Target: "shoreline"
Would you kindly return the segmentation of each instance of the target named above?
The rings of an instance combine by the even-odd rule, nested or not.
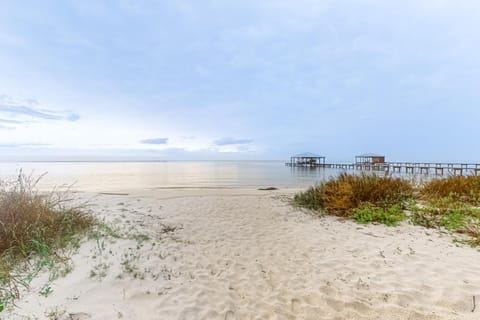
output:
[[[378,225],[361,225],[329,216],[318,218],[290,205],[286,200],[300,189],[295,188],[265,191],[249,188],[236,189],[185,189],[123,190],[126,194],[75,193],[81,200],[89,199],[93,213],[122,236],[107,236],[99,241],[87,240],[72,257],[73,269],[69,274],[50,283],[51,293],[46,297],[39,294],[48,279],[48,274],[41,274],[17,302],[18,308],[8,319],[29,319],[23,316],[34,316],[44,320],[53,315],[60,319],[251,319],[383,319],[477,319],[479,310],[472,312],[472,297],[480,294],[480,274],[476,271],[479,251],[463,245],[457,247],[450,236],[434,230],[403,224],[395,228]]]

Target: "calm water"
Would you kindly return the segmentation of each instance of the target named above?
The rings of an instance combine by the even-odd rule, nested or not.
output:
[[[75,189],[101,191],[135,189],[187,187],[203,188],[214,187],[236,188],[247,187],[265,187],[269,186],[282,187],[305,187],[328,178],[337,174],[336,170],[294,168],[286,167],[282,161],[216,161],[208,162],[88,162],[0,163],[0,177],[13,176],[21,169],[26,173],[34,172],[36,175],[47,172],[41,183],[40,188],[49,188],[55,185],[75,183]]]

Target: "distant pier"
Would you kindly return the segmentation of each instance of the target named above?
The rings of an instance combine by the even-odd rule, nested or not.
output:
[[[374,171],[415,174],[456,175],[480,175],[480,164],[460,163],[430,163],[396,162],[387,162],[380,164],[359,164],[353,163],[349,164],[341,163],[328,163],[315,165],[309,167],[322,168],[329,168],[349,170]],[[306,167],[301,165],[293,165],[287,162],[285,165],[295,167]]]
[[[286,162],[286,166],[292,167],[325,168],[349,170],[370,171],[393,173],[445,175],[480,175],[480,163],[461,163],[421,162],[385,162],[385,157],[371,154],[356,156],[356,161],[353,163],[329,163],[325,162],[325,157],[309,153],[306,153],[291,157],[290,162]]]

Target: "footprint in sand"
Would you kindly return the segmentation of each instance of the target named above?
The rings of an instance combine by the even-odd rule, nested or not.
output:
[[[235,320],[236,318],[234,312],[230,311],[229,310],[226,314],[224,319],[227,320]]]
[[[300,304],[300,300],[298,299],[291,299],[291,311],[295,313],[299,311]]]

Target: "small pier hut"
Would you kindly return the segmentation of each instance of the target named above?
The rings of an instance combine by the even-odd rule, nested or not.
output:
[[[363,154],[355,157],[355,163],[358,164],[374,165],[379,164],[384,164],[385,162],[385,156],[376,154]]]
[[[306,152],[307,153],[303,153],[295,155],[290,158],[290,163],[286,164],[293,167],[320,167],[325,166],[325,161],[326,157],[315,154],[314,153]]]
[[[388,167],[385,161],[385,156],[376,154],[363,154],[355,157],[355,169],[360,170],[370,170],[379,171],[386,170]]]

